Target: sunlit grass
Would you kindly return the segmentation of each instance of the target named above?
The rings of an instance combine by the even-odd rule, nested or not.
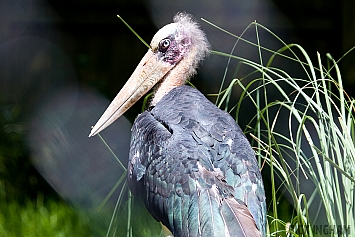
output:
[[[2,196],[0,204],[0,236],[9,237],[17,237],[21,236],[32,237],[46,237],[51,236],[55,237],[72,236],[100,236],[95,230],[91,229],[90,219],[83,215],[79,214],[62,201],[51,200],[44,202],[40,196],[36,201],[29,200],[22,204],[21,204],[16,200],[10,201],[3,197]]]

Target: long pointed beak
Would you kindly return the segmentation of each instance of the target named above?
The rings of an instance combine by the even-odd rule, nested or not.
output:
[[[169,63],[159,60],[157,56],[149,49],[129,79],[111,103],[96,124],[92,129],[88,137],[90,137],[95,135],[107,127],[117,119],[124,113],[147,92],[160,80],[168,73],[173,66]]]

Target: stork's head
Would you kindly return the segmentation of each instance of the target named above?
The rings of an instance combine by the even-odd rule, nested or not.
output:
[[[183,13],[178,13],[174,18],[174,22],[164,26],[154,35],[150,45],[152,52],[155,53],[158,58],[164,62],[168,63],[172,66],[174,66],[184,59],[189,63],[188,71],[183,73],[189,73],[185,76],[185,80],[195,74],[199,62],[208,54],[209,48],[209,44],[204,33],[190,15]]]
[[[148,51],[124,86],[111,103],[92,130],[89,136],[93,136],[108,126],[117,119],[156,84],[160,84],[156,92],[152,101],[153,106],[167,93],[173,88],[184,84],[190,77],[196,73],[196,69],[199,63],[209,52],[209,44],[204,33],[190,15],[183,13],[178,13],[174,18],[174,22],[162,27],[154,36],[152,40]]]

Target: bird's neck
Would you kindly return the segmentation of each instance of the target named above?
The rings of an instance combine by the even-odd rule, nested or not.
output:
[[[187,54],[187,56],[182,59],[175,67],[170,70],[158,87],[154,95],[151,105],[154,106],[161,100],[163,96],[169,92],[171,90],[176,87],[184,85],[189,78],[196,72],[195,67],[194,59],[195,55],[194,49]]]

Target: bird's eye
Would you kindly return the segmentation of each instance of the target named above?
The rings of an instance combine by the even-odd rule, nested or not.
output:
[[[163,39],[159,44],[159,51],[163,53],[165,53],[170,46],[170,42],[171,43],[169,39]]]

